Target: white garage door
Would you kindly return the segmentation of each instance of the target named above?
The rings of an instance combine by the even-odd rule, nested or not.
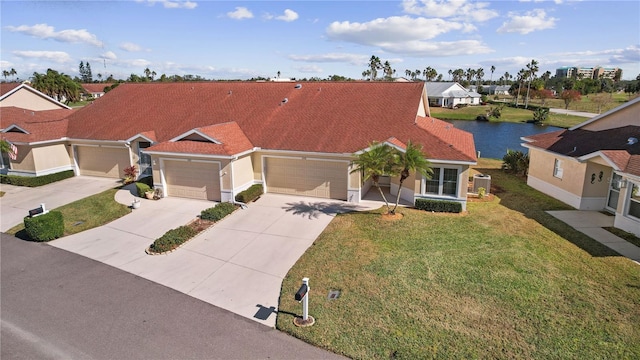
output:
[[[125,168],[130,166],[129,151],[125,148],[98,147],[82,146],[76,146],[77,160],[81,175],[114,178],[123,178]]]
[[[348,164],[344,162],[312,160],[281,158],[274,158],[268,157],[265,162],[266,168],[266,183],[268,192],[346,200],[347,198]]]
[[[168,196],[217,201],[221,200],[219,167],[219,163],[204,162],[172,161],[164,160],[164,171],[167,188],[166,191]]]

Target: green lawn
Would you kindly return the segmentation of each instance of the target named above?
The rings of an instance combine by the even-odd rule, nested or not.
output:
[[[65,236],[81,232],[96,227],[101,226],[127,214],[131,211],[126,205],[119,204],[114,200],[115,194],[119,189],[115,188],[103,192],[68,204],[55,209],[62,212],[65,224]],[[24,232],[24,224],[20,224],[6,231],[8,233],[23,238],[27,236]]]
[[[452,109],[436,107],[431,107],[431,116],[445,120],[475,120],[478,115],[485,115],[490,105],[482,105],[478,106],[469,106],[458,109]],[[533,120],[533,111],[508,107],[504,107],[500,119],[491,121],[511,122],[515,122],[519,123]],[[587,120],[589,118],[569,115],[550,113],[549,119],[544,123],[548,125],[566,128],[579,124]]]
[[[467,215],[435,214],[403,208],[403,218],[395,221],[383,220],[379,211],[351,213],[337,216],[292,269],[283,281],[276,327],[310,343],[356,359],[497,358],[627,359],[640,358],[640,267],[549,215],[543,210],[566,209],[570,207],[529,188],[522,179],[500,172],[500,161],[481,159],[477,170],[491,175],[493,183],[499,186],[492,201],[469,203]],[[301,305],[293,299],[302,277],[309,277],[311,286],[310,313],[317,323],[310,328],[298,328],[293,325],[294,314],[301,315]],[[341,290],[338,300],[327,300],[329,290]]]

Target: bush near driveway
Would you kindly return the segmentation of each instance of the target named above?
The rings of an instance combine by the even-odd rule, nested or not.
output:
[[[247,189],[237,194],[235,198],[236,201],[244,203],[248,203],[255,200],[263,194],[263,184],[255,184]]]
[[[468,216],[449,214],[433,214],[412,209],[403,209],[403,221],[379,221],[382,210],[337,215],[322,234],[293,267],[283,281],[277,315],[277,328],[315,345],[355,359],[418,359],[441,358],[470,359],[640,359],[640,266],[625,258],[548,214],[544,210],[564,210],[570,207],[528,187],[523,178],[500,171],[501,162],[479,159],[478,171],[492,176],[492,182],[501,190],[493,192],[495,201],[467,203]],[[293,299],[303,277],[310,277],[309,314],[316,319],[315,325],[308,328],[295,328],[292,314],[302,315],[301,305]],[[327,300],[330,290],[341,290],[337,300]]]
[[[24,226],[26,233],[31,240],[39,242],[44,242],[56,239],[64,235],[64,222],[62,212],[53,210],[38,216],[30,217],[28,216],[24,218]]]
[[[226,203],[219,203],[214,207],[203,210],[201,212],[200,218],[204,220],[217,221],[221,220],[226,216],[233,212],[237,207],[233,204],[225,202]]]

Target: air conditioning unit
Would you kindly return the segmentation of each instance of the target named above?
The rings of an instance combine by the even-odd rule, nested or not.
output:
[[[489,194],[490,193],[491,183],[491,175],[477,174],[473,176],[473,193],[477,193],[479,188],[481,188],[481,187],[485,189],[485,194]]]

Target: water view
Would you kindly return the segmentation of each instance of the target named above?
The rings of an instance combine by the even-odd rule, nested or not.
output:
[[[561,128],[550,126],[538,125],[530,123],[485,122],[479,121],[453,120],[446,120],[453,124],[456,128],[470,132],[474,135],[476,150],[480,152],[480,157],[502,159],[507,149],[525,151],[528,150],[520,145],[523,141],[519,138],[526,136],[560,130]]]

